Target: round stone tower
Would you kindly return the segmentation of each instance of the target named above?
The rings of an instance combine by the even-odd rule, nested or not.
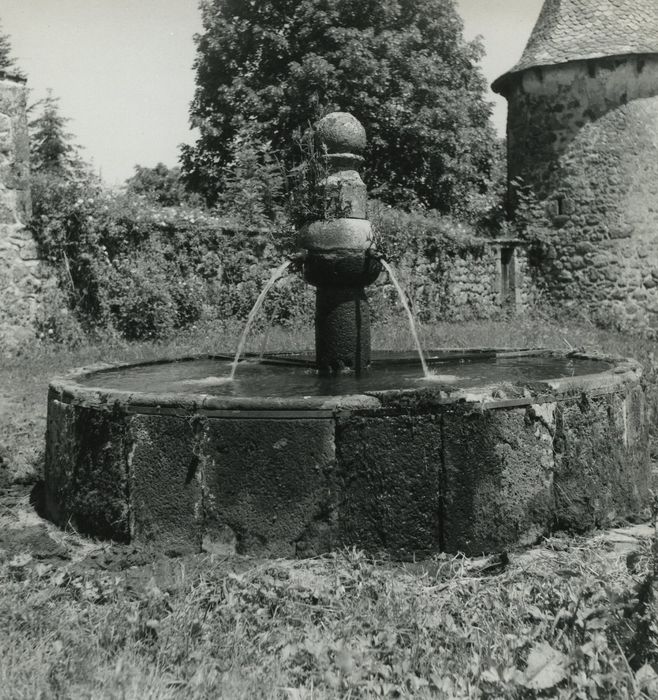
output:
[[[544,242],[534,260],[537,284],[552,301],[588,310],[595,319],[624,328],[642,330],[658,335],[658,2],[654,0],[546,0],[519,64],[494,82],[492,88],[508,100],[508,173],[511,205],[517,212],[521,203],[530,229]]]

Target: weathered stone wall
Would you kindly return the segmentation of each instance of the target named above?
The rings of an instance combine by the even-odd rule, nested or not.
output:
[[[658,332],[658,55],[594,59],[529,70],[510,76],[501,90],[509,101],[508,134],[509,182],[520,179],[531,188],[530,231],[545,241],[532,260],[536,284],[551,301],[587,309],[594,318],[624,329]]]
[[[26,111],[27,88],[24,80],[0,73],[0,351],[15,347],[32,335],[32,322],[36,314],[38,294],[42,284],[42,274],[35,243],[25,226],[30,214],[29,161],[29,146]]]
[[[396,265],[396,273],[411,302],[415,315],[422,321],[459,321],[490,318],[507,312],[514,313],[527,309],[534,302],[533,281],[528,269],[528,258],[527,249],[517,241],[493,241],[483,240],[480,247],[472,247],[431,260],[409,254]],[[380,296],[389,303],[397,303],[397,293],[387,277],[382,276],[378,286],[370,290],[369,295]]]

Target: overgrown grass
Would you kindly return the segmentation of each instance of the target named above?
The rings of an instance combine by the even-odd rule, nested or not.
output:
[[[651,560],[648,541],[640,541],[632,556],[617,552],[604,536],[588,540],[548,540],[543,547],[515,557],[508,563],[443,556],[419,566],[372,561],[357,551],[345,551],[311,561],[188,560],[171,563],[165,576],[154,567],[121,574],[24,565],[19,561],[0,563],[0,698],[319,698],[401,697],[468,698],[651,698],[658,694],[658,679],[649,663],[658,661],[658,632],[655,603],[643,585],[650,575]]]

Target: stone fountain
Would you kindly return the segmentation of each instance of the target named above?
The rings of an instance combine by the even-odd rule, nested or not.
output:
[[[314,222],[301,231],[300,246],[305,252],[304,265],[304,279],[317,289],[315,322],[316,356],[317,370],[323,375],[350,369],[360,374],[370,366],[370,319],[368,299],[364,288],[374,282],[381,272],[381,267],[374,256],[372,227],[366,216],[367,190],[358,172],[366,144],[366,134],[361,124],[348,113],[332,113],[316,124],[315,137],[319,149],[323,150],[328,176],[319,184],[326,194],[325,220]]]
[[[350,115],[338,112],[323,119],[315,129],[326,156],[327,216],[300,231],[304,278],[317,289],[315,359],[302,354],[272,355],[240,364],[234,381],[228,382],[233,357],[225,355],[132,365],[104,365],[81,369],[50,383],[45,477],[47,509],[53,521],[94,536],[146,544],[167,552],[195,551],[229,543],[237,552],[271,556],[309,556],[347,545],[397,557],[423,557],[442,551],[475,554],[531,544],[555,529],[579,531],[639,516],[647,505],[649,492],[647,420],[640,367],[634,361],[536,350],[436,350],[425,353],[432,376],[424,376],[417,355],[371,352],[367,288],[381,272],[366,211],[366,189],[358,173],[366,138],[362,126]]]

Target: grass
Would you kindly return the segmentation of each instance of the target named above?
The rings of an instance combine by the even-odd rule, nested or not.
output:
[[[121,573],[6,562],[0,566],[0,698],[343,698],[372,697],[499,698],[656,698],[658,679],[646,662],[658,660],[656,607],[641,587],[652,571],[649,540],[639,540],[631,555],[617,551],[604,535],[587,540],[548,540],[543,547],[513,557],[508,561],[439,557],[428,563],[404,566],[369,559],[359,552],[346,550],[312,561],[221,560],[205,557],[174,562],[166,575],[149,568]]]
[[[65,561],[0,548],[0,700],[27,698],[350,698],[375,697],[498,698],[658,698],[658,609],[653,597],[654,566],[649,536],[630,537],[623,548],[611,534],[582,538],[552,538],[528,552],[475,560],[441,555],[420,565],[375,561],[351,549],[308,561],[276,561],[202,556],[137,565],[96,565],[88,552],[109,556],[114,548],[50,530],[72,557]],[[200,329],[164,343],[94,345],[71,351],[40,345],[3,364],[0,373],[4,411],[0,409],[6,476],[30,479],[38,475],[38,455],[42,448],[47,384],[50,376],[96,361],[134,361],[199,353],[228,352],[235,346],[239,328]],[[427,347],[511,346],[585,349],[636,357],[651,369],[656,343],[598,330],[589,325],[541,318],[439,325],[420,330]],[[408,329],[396,325],[373,329],[373,348],[410,349]],[[312,347],[312,331],[275,332],[268,337],[268,350]],[[0,527],[19,528],[28,507],[26,498],[18,505],[0,505]],[[255,336],[252,349],[262,346],[262,336]]]

